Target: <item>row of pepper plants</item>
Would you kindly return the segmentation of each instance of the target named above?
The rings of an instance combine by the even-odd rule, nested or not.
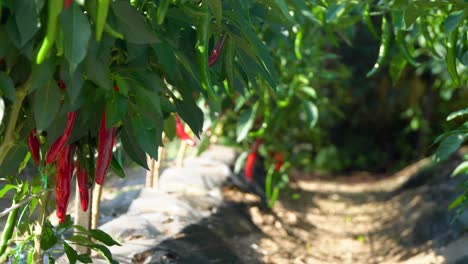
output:
[[[451,89],[465,86],[468,79],[466,67],[466,2],[457,0],[439,2],[417,1],[324,1],[278,0],[274,1],[206,0],[201,1],[173,0],[150,1],[142,0],[123,1],[2,0],[0,23],[0,88],[2,100],[0,159],[1,177],[8,183],[0,193],[0,197],[7,193],[13,198],[0,246],[1,259],[27,259],[28,263],[39,263],[45,259],[52,261],[57,255],[57,245],[64,250],[71,262],[90,262],[90,255],[77,253],[70,245],[83,245],[100,253],[110,262],[115,262],[107,248],[118,243],[98,229],[89,230],[73,225],[66,211],[74,167],[84,210],[90,205],[86,197],[93,185],[103,185],[109,166],[120,176],[124,170],[112,151],[116,142],[120,142],[124,153],[142,167],[147,168],[146,155],[158,160],[158,147],[163,145],[162,134],[171,137],[181,127],[181,118],[201,140],[201,151],[218,131],[246,151],[240,157],[237,167],[244,168],[246,177],[251,180],[255,177],[253,169],[259,155],[263,156],[267,170],[265,189],[272,206],[282,188],[287,187],[289,169],[300,164],[308,155],[307,142],[320,142],[320,130],[313,127],[318,123],[318,109],[333,109],[326,97],[320,96],[322,87],[337,85],[335,80],[346,73],[332,49],[340,44],[348,44],[356,23],[365,23],[382,43],[375,66],[370,65],[369,78],[389,69],[395,81],[408,64],[419,67],[425,61],[437,56],[444,57],[443,69],[433,74],[447,75],[440,87]],[[31,180],[18,176],[28,163],[36,165],[35,177]],[[54,227],[48,218],[55,206],[60,223]],[[72,236],[64,235],[72,226],[79,231]],[[186,142],[194,144],[187,136],[183,136]],[[12,240],[15,246],[7,247]]]
[[[380,42],[374,65],[368,65],[366,76],[369,80],[390,77],[392,85],[397,86],[405,71],[412,70],[415,75],[429,74],[436,80],[429,89],[454,97],[452,111],[459,110],[450,115],[447,120],[459,120],[459,127],[451,130],[435,139],[435,161],[443,161],[467,140],[467,118],[466,90],[468,86],[468,3],[463,1],[313,1],[314,5],[295,14],[296,24],[287,30],[272,24],[262,27],[262,34],[274,53],[275,68],[280,72],[276,91],[271,90],[268,81],[257,82],[259,93],[252,93],[236,101],[234,106],[225,110],[225,118],[221,119],[224,135],[230,143],[241,146],[245,150],[239,157],[236,166],[238,172],[243,171],[249,181],[258,176],[260,184],[265,184],[266,195],[271,206],[278,198],[280,190],[288,187],[290,168],[305,168],[323,148],[326,129],[335,117],[346,118],[352,114],[338,112],[328,94],[339,93],[345,97],[347,93],[342,87],[352,73],[337,54],[341,45],[353,45],[351,40],[363,32],[357,29],[364,27],[371,36]],[[255,161],[263,163],[267,176],[255,175]],[[467,165],[465,161],[456,169],[455,174],[466,172]],[[462,201],[468,205],[466,195],[461,195],[454,207]]]

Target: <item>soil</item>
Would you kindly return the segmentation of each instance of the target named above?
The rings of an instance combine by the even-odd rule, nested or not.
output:
[[[453,161],[434,166],[427,158],[410,166],[394,175],[374,181],[368,181],[368,173],[343,176],[334,181],[327,181],[316,177],[294,172],[291,193],[299,194],[299,200],[285,194],[270,212],[262,210],[257,197],[231,187],[224,189],[225,201],[233,203],[244,204],[253,222],[261,231],[233,239],[230,244],[241,258],[243,263],[409,263],[468,263],[468,258],[464,258],[466,241],[463,230],[467,227],[462,218],[454,220],[453,212],[448,212],[447,206],[456,197],[459,180],[448,178],[457,161]]]

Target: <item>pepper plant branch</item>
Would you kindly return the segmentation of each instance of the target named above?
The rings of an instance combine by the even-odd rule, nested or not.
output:
[[[43,262],[43,256],[41,250],[41,243],[44,224],[47,217],[47,203],[49,198],[50,192],[46,191],[44,196],[39,199],[39,209],[34,231],[35,235],[34,240],[34,246],[33,263],[42,264]]]
[[[0,218],[4,217],[4,216],[8,215],[9,212],[24,205],[33,199],[42,196],[44,193],[52,191],[54,189],[48,189],[39,193],[29,196],[21,201],[1,212],[0,213]]]
[[[19,114],[24,100],[28,93],[28,91],[31,85],[31,75],[25,83],[20,86],[16,91],[16,99],[12,106],[12,108],[7,125],[5,133],[4,139],[0,146],[0,164],[2,164],[7,155],[9,150],[14,146],[15,142],[14,134]]]

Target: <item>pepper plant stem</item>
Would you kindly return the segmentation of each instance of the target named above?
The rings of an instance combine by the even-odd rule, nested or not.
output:
[[[9,150],[13,147],[15,143],[15,139],[14,134],[19,114],[21,110],[22,104],[27,94],[31,84],[31,77],[29,77],[27,81],[21,86],[17,89],[16,94],[16,99],[12,107],[12,108],[7,125],[4,139],[0,146],[0,164],[2,164],[5,159],[7,155]]]
[[[43,262],[43,256],[41,250],[41,241],[44,223],[46,218],[48,214],[47,209],[47,205],[50,193],[51,192],[46,192],[42,198],[40,198],[39,203],[39,207],[37,219],[35,225],[34,249],[33,263],[36,264],[42,264]]]

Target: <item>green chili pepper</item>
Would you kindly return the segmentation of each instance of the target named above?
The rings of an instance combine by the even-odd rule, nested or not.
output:
[[[88,143],[86,143],[83,147],[84,156],[85,160],[85,168],[87,172],[88,178],[88,185],[92,184],[94,182],[95,174],[95,168],[94,151],[92,147],[90,145],[90,141],[88,138]]]
[[[460,78],[457,71],[456,64],[456,46],[458,38],[458,28],[457,29],[456,27],[450,35],[447,41],[447,58],[446,56],[447,69],[452,79],[455,86],[458,86],[460,83]]]
[[[404,37],[404,32],[401,30],[395,28],[395,39],[398,47],[400,51],[408,62],[412,65],[418,68],[419,64],[413,57],[408,50]]]
[[[8,245],[8,241],[11,239],[14,229],[19,210],[19,208],[15,208],[14,210],[10,211],[2,235],[0,243],[0,256],[5,252]],[[15,193],[15,197],[13,200],[12,205],[16,205],[16,195]]]
[[[270,200],[271,198],[272,193],[273,181],[274,171],[272,167],[270,167],[267,173],[265,184],[265,194],[267,199]]]
[[[37,64],[41,64],[45,60],[49,54],[55,42],[56,37],[57,33],[58,19],[61,12],[63,8],[63,0],[48,0],[48,10],[49,14],[48,15],[47,28],[46,35],[42,43],[37,56],[36,61]]]
[[[376,62],[371,70],[368,72],[366,76],[369,77],[375,74],[382,68],[382,64],[383,64],[386,58],[388,53],[388,49],[390,41],[390,26],[385,16],[383,16],[382,19],[382,34],[378,57]]]
[[[165,17],[169,6],[170,0],[161,0],[159,5],[158,6],[156,16],[157,20],[157,24],[160,25],[164,22],[164,19]]]
[[[123,34],[119,32],[114,29],[113,29],[107,22],[104,27],[104,32],[117,39],[124,39],[124,38]]]
[[[432,53],[432,54],[438,58],[441,58],[440,54],[438,53],[433,44],[434,41],[433,40],[429,33],[428,28],[429,27],[427,21],[426,22],[423,18],[421,21],[420,28],[425,40],[426,45]]]
[[[235,90],[235,81],[234,77],[235,75],[234,71],[235,53],[235,45],[234,41],[232,37],[228,37],[226,45],[226,49],[224,59],[224,63],[227,80],[227,86],[226,91],[228,95],[232,95]]]
[[[107,18],[110,2],[110,0],[98,0],[97,7],[96,27],[96,40],[99,42],[101,40],[102,34],[103,33]]]
[[[207,5],[203,5],[205,12],[199,19],[199,24],[198,26],[196,52],[198,61],[202,87],[208,95],[209,98],[217,102],[214,92],[209,73],[208,56],[209,25],[210,25],[211,18],[209,14]]]
[[[302,59],[301,48],[302,44],[303,32],[302,28],[299,28],[295,38],[294,46],[294,50],[296,58],[300,60]]]
[[[370,5],[368,4],[366,4],[364,12],[364,21],[366,24],[369,30],[374,37],[379,40],[380,38],[375,28],[371,18],[369,10],[370,10]]]

